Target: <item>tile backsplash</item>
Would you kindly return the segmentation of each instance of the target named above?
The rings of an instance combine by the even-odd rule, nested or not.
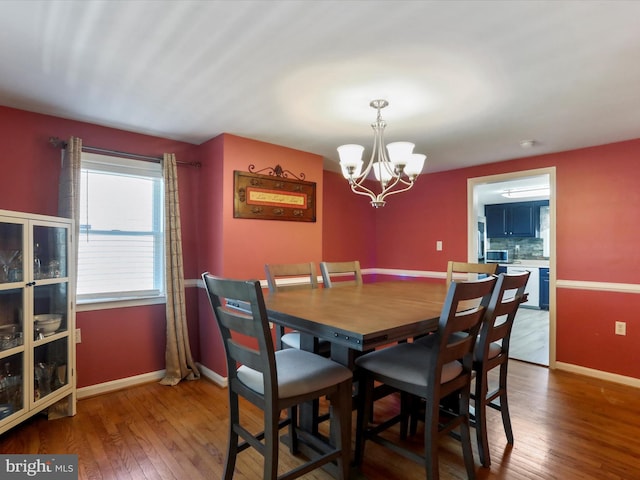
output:
[[[513,237],[507,238],[492,238],[488,239],[488,249],[499,250],[508,250],[509,254],[509,259],[513,261],[525,259],[538,260],[548,259],[549,258],[544,256],[544,240],[541,238],[533,238],[529,237],[525,238]]]

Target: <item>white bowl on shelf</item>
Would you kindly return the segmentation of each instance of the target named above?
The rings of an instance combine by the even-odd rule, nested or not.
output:
[[[62,314],[39,314],[34,316],[34,326],[36,331],[42,333],[45,337],[54,334],[60,327],[62,319]]]

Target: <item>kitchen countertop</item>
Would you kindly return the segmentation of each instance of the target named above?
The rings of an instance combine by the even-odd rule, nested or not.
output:
[[[512,266],[521,267],[528,267],[545,268],[549,268],[549,260],[531,260],[524,259],[520,260],[516,260],[512,262],[508,263],[502,263],[498,265],[508,267],[514,267]]]

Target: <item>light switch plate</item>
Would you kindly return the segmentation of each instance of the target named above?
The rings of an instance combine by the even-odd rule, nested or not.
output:
[[[438,251],[442,251],[443,249],[443,242],[441,241],[437,241],[436,244],[436,250]]]

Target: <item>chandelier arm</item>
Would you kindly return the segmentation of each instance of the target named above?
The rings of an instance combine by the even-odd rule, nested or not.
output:
[[[382,195],[381,199],[383,199],[388,196],[391,195],[404,192],[407,191],[412,188],[414,184],[413,183],[407,184],[405,183],[407,186],[403,188],[394,190],[390,190],[381,192],[379,195]]]
[[[397,180],[396,184],[399,183],[400,183],[406,186],[406,189],[408,189],[412,187],[414,185],[415,181],[407,180],[406,179],[402,177],[398,177]]]
[[[365,182],[367,176],[371,169],[369,165],[362,174],[357,177],[354,177],[353,181],[350,184],[352,191],[359,194],[368,195],[373,198],[375,195],[375,193],[364,185],[364,180]],[[361,191],[356,190],[360,189]]]
[[[395,188],[399,181],[399,177],[394,176],[385,186],[382,181],[379,182],[381,186],[381,190],[379,194],[380,195],[386,195],[386,193],[391,191]]]
[[[376,195],[373,191],[359,184],[352,184],[351,187],[352,192],[357,194],[360,195],[364,195],[370,197],[372,200],[375,199]],[[360,190],[356,189],[359,188]]]

